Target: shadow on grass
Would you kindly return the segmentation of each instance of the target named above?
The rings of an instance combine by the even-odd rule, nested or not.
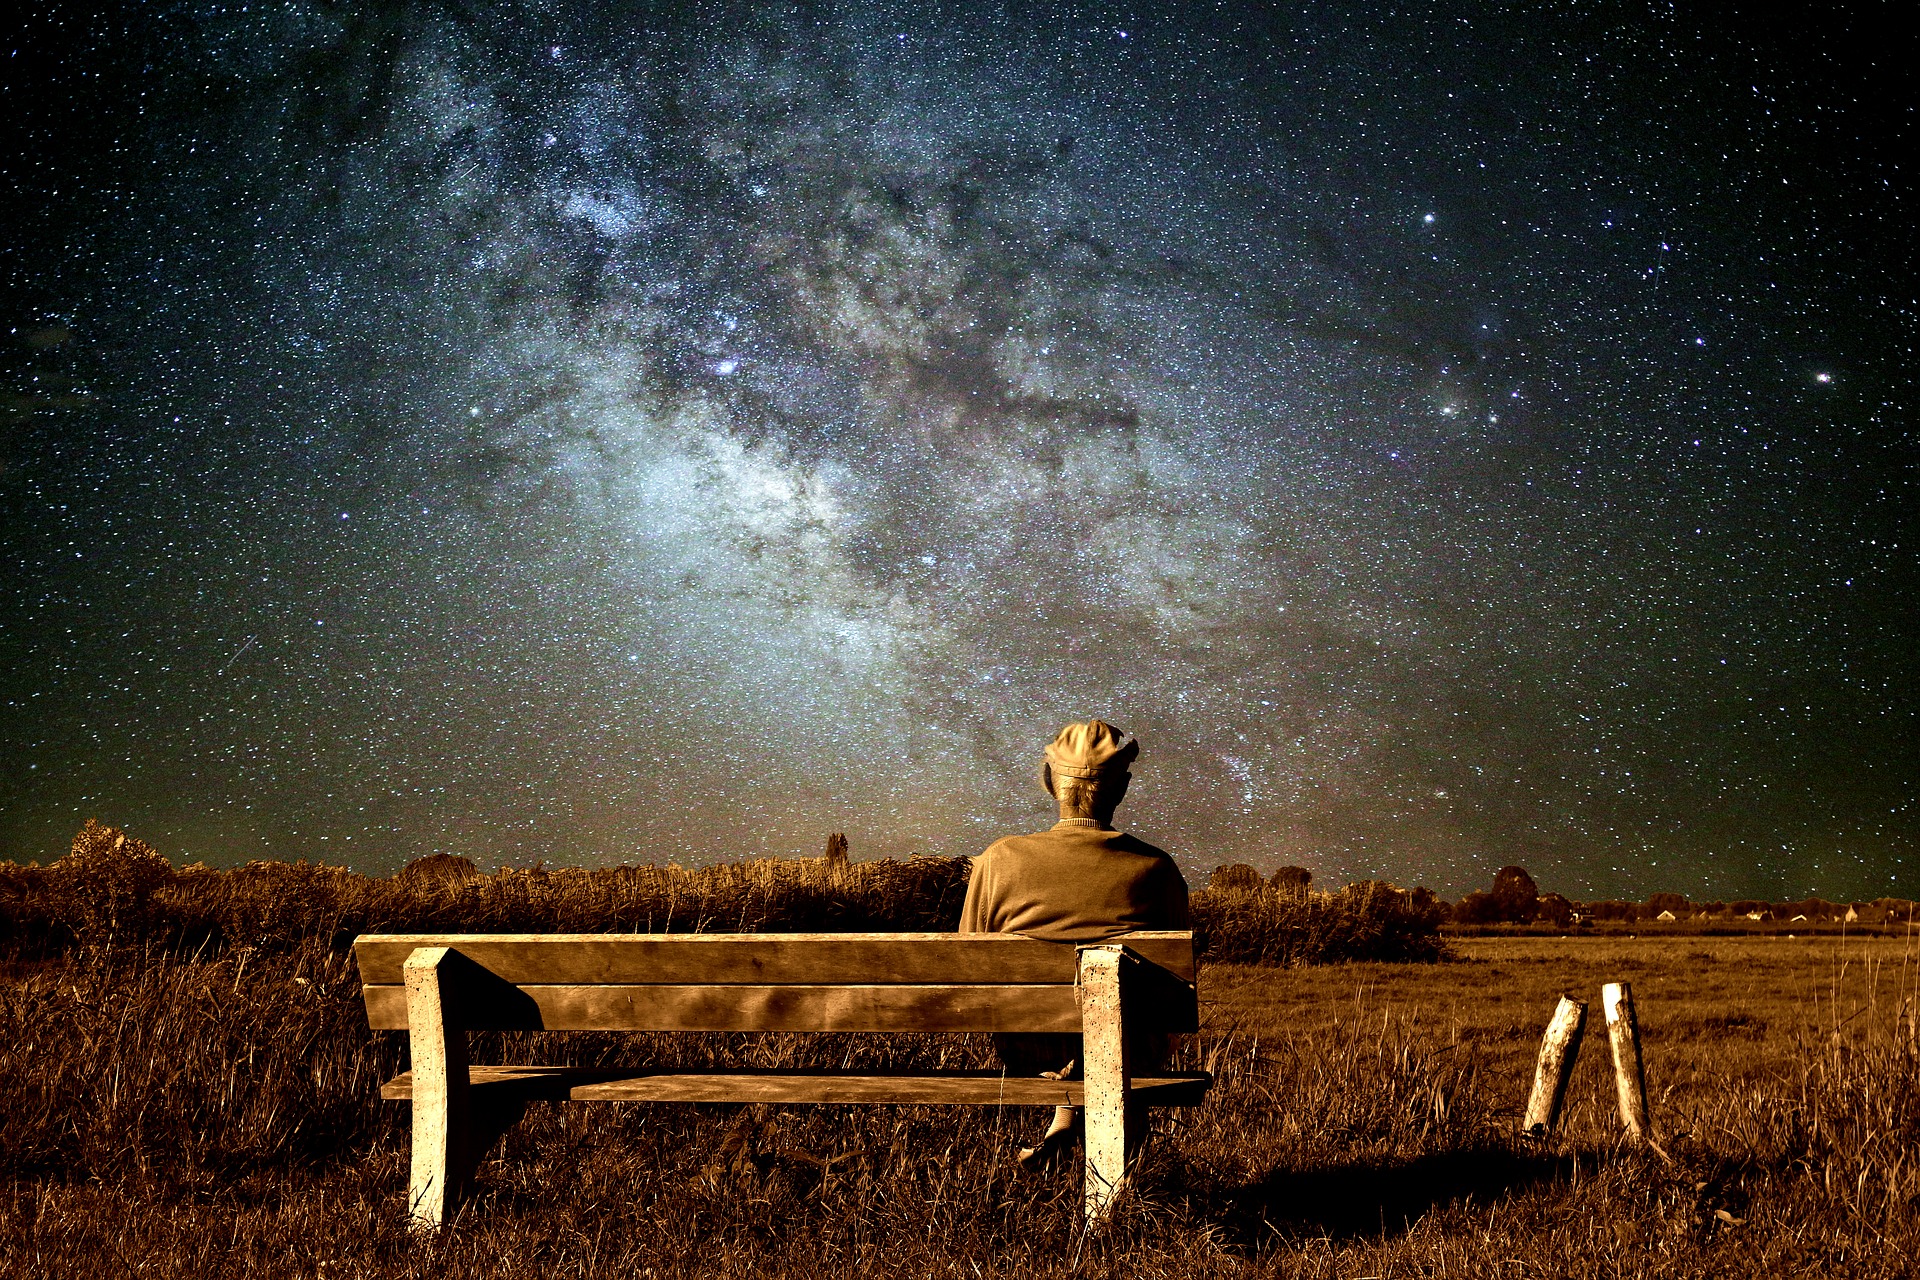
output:
[[[1257,1183],[1226,1193],[1227,1229],[1249,1243],[1277,1232],[1304,1232],[1336,1238],[1372,1237],[1404,1231],[1434,1209],[1470,1199],[1485,1202],[1573,1176],[1574,1158],[1495,1148],[1431,1154],[1403,1160],[1371,1160],[1274,1171]]]

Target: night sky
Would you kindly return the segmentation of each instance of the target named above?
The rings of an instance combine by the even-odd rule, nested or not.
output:
[[[1916,816],[1913,42],[1841,7],[1731,23],[1664,4],[1075,8],[201,3],[39,10],[0,42],[0,552],[0,858],[50,860],[90,815],[141,834],[177,861],[312,857],[376,872],[442,849],[486,866],[812,854],[844,830],[856,856],[967,852],[1049,820],[1038,751],[1066,720],[1102,715],[1142,741],[1124,826],[1174,852],[1193,880],[1221,862],[1307,865],[1321,884],[1374,875],[1461,893],[1513,861],[1570,895],[1855,896],[1920,893]]]

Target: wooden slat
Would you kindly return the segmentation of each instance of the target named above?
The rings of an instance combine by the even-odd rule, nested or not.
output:
[[[1073,983],[1076,952],[1071,944],[1041,942],[1013,935],[915,933],[839,934],[451,934],[361,935],[354,947],[363,983],[397,986],[406,956],[416,947],[449,946],[500,978],[516,984],[782,984],[967,984]],[[1191,932],[1137,932],[1113,939],[1191,984],[1195,975]]]
[[[1026,1106],[1082,1105],[1085,1096],[1082,1083],[1004,1076],[995,1070],[929,1073],[870,1073],[793,1070],[739,1071],[703,1071],[506,1066],[472,1068],[475,1096],[500,1090],[528,1099],[591,1101],[822,1103],[864,1105],[993,1105]],[[1197,1105],[1212,1081],[1206,1073],[1163,1073],[1133,1080],[1130,1093],[1138,1100],[1153,1105]],[[384,1084],[380,1095],[386,1100],[408,1100],[413,1095],[410,1071]]]
[[[457,1210],[473,1166],[470,1136],[470,1075],[465,1032],[448,1023],[446,1016],[462,965],[456,955],[446,948],[425,948],[414,952],[405,965],[405,985],[399,989],[410,1025],[410,1053],[421,1091],[412,1115],[411,1167],[408,1211],[414,1224],[429,1227],[445,1224]]]
[[[500,984],[500,989],[463,1001],[452,1017],[469,1030],[764,1031],[1074,1032],[1081,1028],[1075,988],[1054,985],[714,986],[622,985],[569,986]],[[404,987],[372,986],[363,988],[370,1025],[375,1030],[407,1027]]]

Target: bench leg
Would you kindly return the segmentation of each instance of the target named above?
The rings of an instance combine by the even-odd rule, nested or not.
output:
[[[409,1218],[415,1227],[437,1227],[449,1221],[463,1196],[474,1162],[471,1095],[465,1030],[448,1024],[449,948],[435,947],[416,949],[404,964],[413,1079],[411,1169],[408,1204]]]
[[[1129,1105],[1130,1072],[1123,1030],[1121,988],[1125,959],[1122,946],[1099,946],[1080,949],[1079,979],[1083,1038],[1086,1160],[1084,1206],[1086,1226],[1091,1229],[1100,1223],[1125,1189],[1128,1159],[1137,1145],[1138,1107]]]

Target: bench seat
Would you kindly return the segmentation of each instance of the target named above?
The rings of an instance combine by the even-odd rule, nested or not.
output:
[[[1000,1070],[955,1070],[928,1072],[825,1071],[802,1069],[713,1070],[608,1068],[561,1066],[471,1066],[468,1071],[474,1095],[509,1095],[521,1101],[591,1101],[880,1105],[1083,1106],[1084,1082],[1008,1076]],[[1129,1092],[1135,1101],[1149,1105],[1191,1106],[1201,1103],[1212,1079],[1205,1073],[1171,1073],[1130,1079]],[[382,1099],[405,1102],[413,1097],[413,1073],[407,1070],[381,1086]]]
[[[354,944],[370,1028],[406,1032],[412,1069],[381,1086],[382,1098],[412,1104],[412,1142],[408,1214],[420,1227],[444,1225],[458,1207],[482,1153],[536,1101],[1083,1107],[1085,1116],[1085,1216],[1092,1225],[1121,1193],[1151,1105],[1197,1105],[1212,1082],[1205,1073],[1172,1073],[1132,1056],[1156,1036],[1196,1030],[1198,1013],[1191,932],[1134,932],[1108,942],[1077,946],[999,934],[723,934],[363,935]],[[1084,1080],[1060,1081],[979,1070],[692,1069],[641,1064],[595,1067],[472,1064],[467,1035],[482,1031],[912,1033],[1079,1033]]]

